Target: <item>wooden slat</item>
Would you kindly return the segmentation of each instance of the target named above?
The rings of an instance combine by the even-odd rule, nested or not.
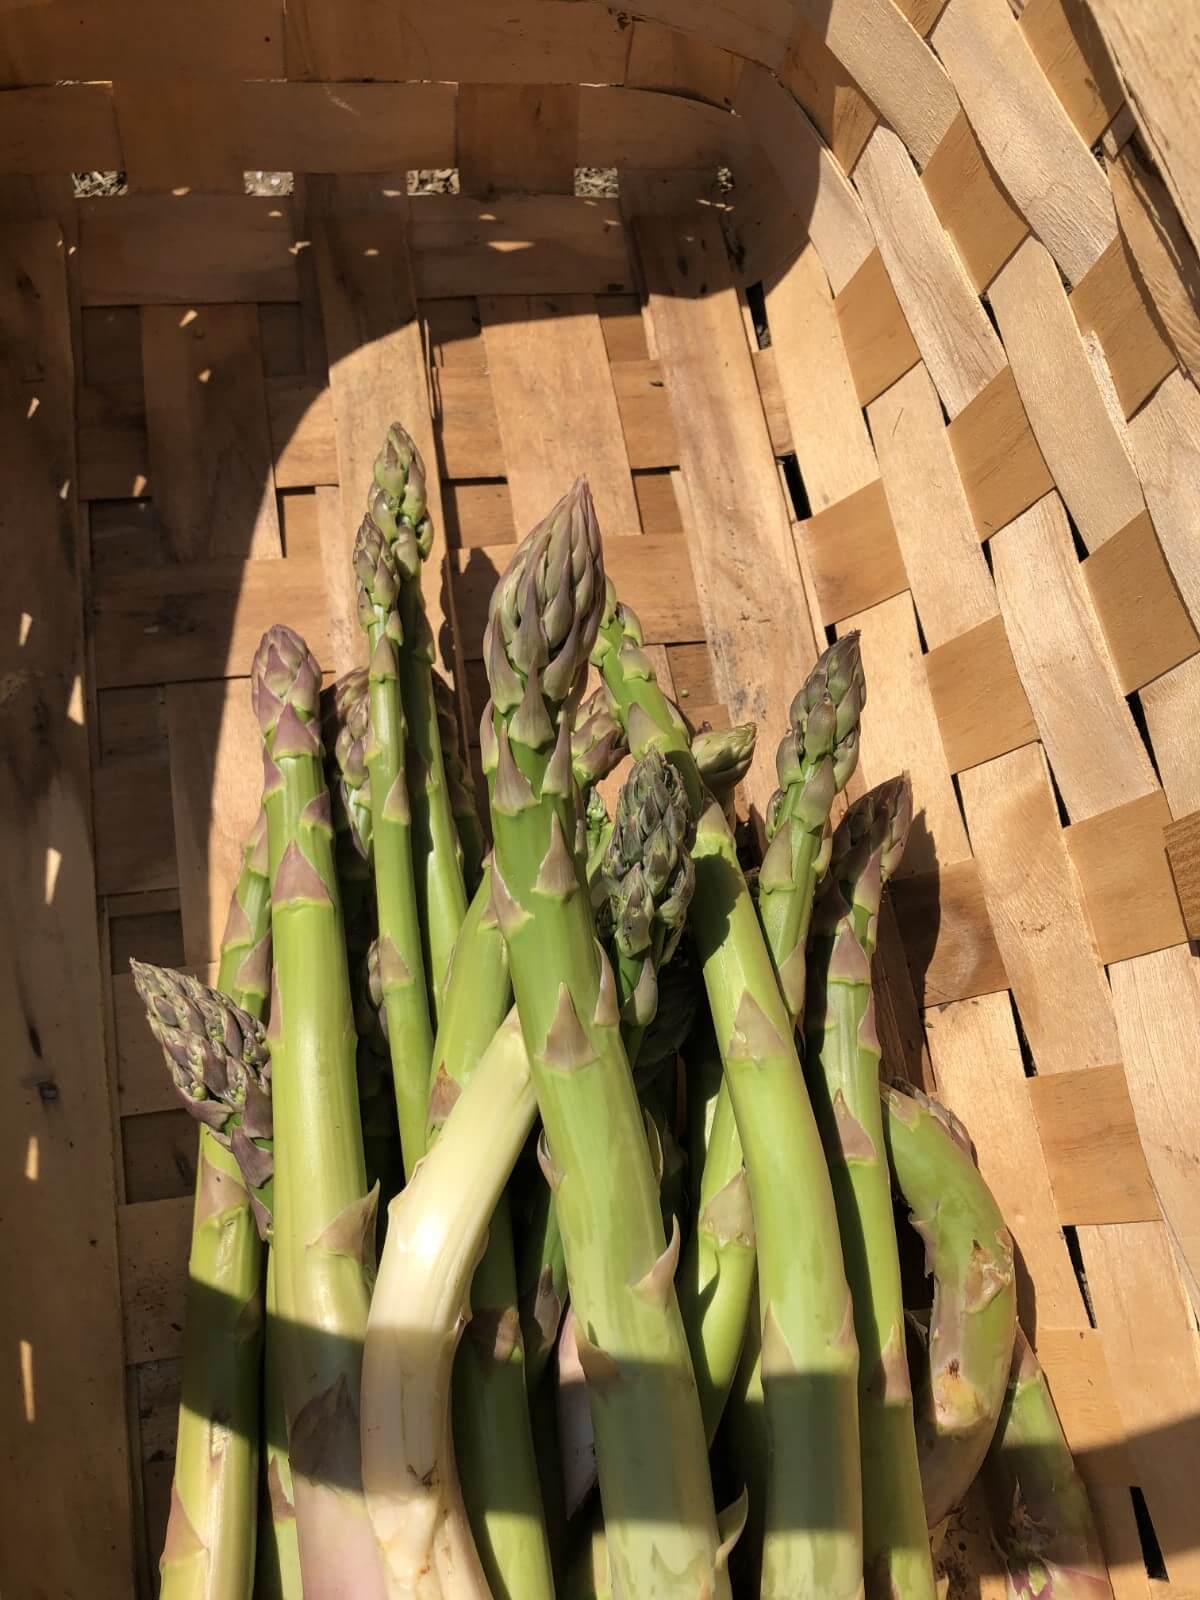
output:
[[[761,349],[752,349],[751,354],[763,410],[773,450],[778,459],[794,453],[790,425],[785,405],[774,348],[768,346]]]
[[[589,477],[601,529],[628,535],[640,526],[609,361],[592,297],[568,296],[552,300],[519,297],[481,297],[479,305],[514,517],[519,530],[531,528],[546,514],[582,470]],[[576,419],[567,432],[553,425],[551,420],[568,413]]]
[[[97,695],[98,731],[96,750],[100,763],[160,759],[167,760],[166,726],[163,690],[157,686],[103,691]]]
[[[284,40],[277,7],[268,0],[252,0],[232,11],[219,4],[206,3],[160,15],[159,8],[132,3],[105,16],[103,24],[87,0],[56,0],[52,3],[8,8],[0,14],[0,81],[11,84],[109,81],[121,75],[164,79],[179,73],[181,62],[195,78],[275,78],[284,76]]]
[[[827,273],[835,295],[849,282],[873,249],[870,228],[847,181],[795,100],[777,79],[757,65],[748,65],[742,75],[735,106],[753,139],[761,147],[804,225]]]
[[[790,431],[790,439],[813,513],[818,513],[868,485],[878,474],[827,277],[815,249],[807,244],[788,266],[764,286],[775,368]]]
[[[399,169],[437,167],[453,164],[456,96],[453,84],[433,82],[376,83],[307,83],[278,81],[243,83],[208,88],[209,117],[221,116],[226,95],[233,102],[239,130],[243,166],[248,170],[342,173],[394,172]]]
[[[437,434],[443,468],[447,478],[479,479],[504,477],[506,467],[490,374],[484,367],[435,366],[430,371],[434,413],[438,423]]]
[[[808,564],[823,622],[828,625],[884,601],[908,588],[908,577],[881,480],[877,479],[796,527],[796,538]]]
[[[298,286],[291,201],[247,196],[188,196],[170,201],[160,196],[129,196],[80,201],[80,287],[83,305],[177,304],[297,300]]]
[[[1200,650],[1200,637],[1183,603],[1162,552],[1149,512],[1144,512],[1083,562],[1082,571],[1123,691],[1131,694]]]
[[[1125,417],[1130,417],[1178,362],[1140,278],[1122,234],[1118,234],[1071,294],[1070,303],[1081,331],[1095,335],[1101,343]]]
[[[1020,15],[1020,28],[1085,144],[1094,145],[1124,101],[1124,92],[1094,20],[1084,0],[1030,0]]]
[[[1060,501],[1054,494],[1045,497],[992,540],[993,566],[1001,609],[1017,666],[1069,816],[1077,822],[1152,792],[1158,784],[1124,697],[1087,594]]]
[[[321,662],[330,660],[328,606],[324,574],[319,566],[299,561],[241,563],[226,561],[185,566],[149,567],[96,578],[92,598],[97,687],[189,681],[246,672],[263,631],[275,621],[285,620],[303,634]]]
[[[861,632],[861,650],[873,713],[862,722],[860,768],[863,782],[870,787],[905,771],[912,781],[915,818],[901,869],[904,874],[926,872],[969,858],[971,852],[950,777],[927,682],[911,596],[907,592],[839,624],[839,635],[857,627]]]
[[[1141,1146],[1122,1066],[1110,1065],[1076,1071],[1056,1072],[1030,1079],[1029,1087],[1060,1221],[1066,1225],[1138,1222],[1157,1219],[1159,1210]]]
[[[856,170],[856,185],[872,224],[887,271],[923,359],[951,417],[956,416],[1004,366],[1004,355],[994,330],[899,138],[882,125],[871,137]]]
[[[181,1354],[187,1276],[181,1265],[186,1262],[191,1226],[192,1202],[191,1197],[126,1205],[120,1209],[121,1303],[124,1315],[126,1359],[131,1365]]]
[[[288,379],[268,382],[266,397],[271,440],[275,487],[282,490],[337,482],[338,471],[332,397],[329,389],[302,379]]]
[[[650,172],[682,173],[714,170],[721,165],[739,168],[746,143],[743,126],[726,111],[705,105],[687,95],[653,93],[632,87],[584,85],[579,91],[578,138],[571,152],[573,164]]]
[[[638,361],[623,360],[612,364],[612,377],[629,464],[633,471],[674,467],[679,463],[679,449],[669,402],[659,362],[647,359]]]
[[[649,643],[695,642],[704,639],[705,633],[687,543],[676,535],[661,536],[604,534],[605,566],[622,599],[637,612]],[[491,545],[450,552],[451,569],[455,574],[454,590],[464,651],[468,659],[479,659],[488,603],[497,579],[513,555],[514,545]]]
[[[1043,457],[1088,549],[1093,551],[1143,510],[1142,492],[1087,359],[1054,263],[1044,247],[1032,237],[1022,245],[993,283],[990,294],[1020,396]]]
[[[1037,726],[1019,675],[1002,619],[997,615],[931,651],[925,657],[926,672],[949,768],[956,773],[1037,740]]]
[[[1137,1119],[1138,1131],[1164,1218],[1183,1264],[1195,1305],[1200,1284],[1200,1197],[1195,1180],[1197,1130],[1200,1126],[1200,1078],[1195,1071],[1195,1041],[1200,1023],[1200,979],[1196,960],[1184,944],[1114,964],[1108,971],[1129,1092]]]
[[[741,59],[703,39],[651,21],[635,20],[632,24],[624,82],[633,87],[686,94],[724,106],[731,106],[741,69]]]
[[[1114,236],[1116,223],[1109,186],[1050,86],[1005,0],[950,0],[931,33],[931,40],[953,80],[976,135],[1015,204],[1073,284],[1081,279]]]
[[[93,776],[93,794],[97,890],[99,894],[140,891],[173,887],[178,881],[170,800],[170,770],[165,760],[153,757],[98,766]]]
[[[921,180],[939,218],[950,235],[974,288],[981,293],[1028,233],[1028,224],[1013,204],[980,147],[965,113],[960,112],[926,167]]]
[[[735,721],[755,720],[768,727],[784,726],[787,704],[818,653],[802,598],[796,558],[723,241],[716,223],[706,219],[692,227],[644,218],[637,231],[654,333],[678,434],[691,514],[684,517],[704,630],[714,657],[715,678],[720,697]],[[762,811],[775,785],[773,756],[759,748],[745,788],[751,802]],[[773,661],[770,675],[758,670],[765,659]]]
[[[1170,823],[1165,829],[1165,843],[1170,869],[1189,937],[1200,937],[1200,836],[1200,813],[1192,812]]]
[[[1169,376],[1130,424],[1128,440],[1160,543],[1184,603],[1194,623],[1200,623],[1200,556],[1195,535],[1200,515],[1200,399],[1193,384],[1181,372]]]
[[[106,83],[78,83],[8,90],[0,95],[0,172],[37,176],[57,175],[74,170],[116,170],[121,164],[121,150],[112,103],[111,87]]]
[[[643,532],[652,534],[683,533],[684,529],[674,482],[675,472],[634,472],[633,484]]]
[[[1195,714],[1195,706],[1200,703],[1200,657],[1198,653],[1143,688],[1138,695],[1146,718],[1160,776],[1174,816],[1181,817],[1200,808],[1200,723]]]
[[[485,294],[627,293],[635,287],[617,203],[555,195],[509,197],[485,203],[465,196],[422,195],[412,200],[409,242],[415,291],[423,299]]]
[[[580,90],[576,84],[467,84],[460,86],[457,105],[457,156],[462,194],[484,197],[506,193],[573,193],[580,133]],[[496,129],[504,127],[504,138],[496,138]]]
[[[148,444],[157,510],[173,560],[184,561],[218,557],[261,558],[281,555],[257,313],[253,306],[192,306],[182,313],[173,307],[146,306],[141,319]]]
[[[133,189],[168,193],[187,187],[202,193],[243,194],[245,172],[249,165],[240,148],[240,123],[234,107],[223,113],[205,79],[169,80],[121,77],[113,85],[113,97],[122,148],[121,164]]]
[[[1018,1307],[1022,1324],[1040,1334],[1042,1327],[1083,1330],[1088,1323],[1059,1223],[1028,1089],[1009,998],[1001,992],[928,1011],[925,1022],[940,1095],[964,1121],[975,1144],[980,1170],[1002,1211],[1027,1270],[1018,1275]]]
[[[977,535],[949,442],[939,400],[924,364],[920,363],[868,407],[868,419],[878,454],[884,489],[927,648],[931,650],[986,621],[998,611],[995,591]]]
[[[876,248],[835,298],[838,322],[860,404],[865,407],[918,361],[921,356],[898,300],[880,252]]]
[[[1029,424],[1011,368],[1007,365],[948,426],[949,437],[980,540],[990,537],[1055,486]]]
[[[900,137],[921,166],[930,158],[957,113],[958,105],[953,85],[918,33],[891,0],[800,0],[799,14],[823,35],[830,49]]]
[[[477,545],[516,544],[516,528],[507,483],[460,483],[448,482],[443,490],[448,542],[451,548]]]
[[[1187,937],[1164,846],[1164,830],[1172,821],[1164,792],[1156,788],[1152,793],[1065,829],[1066,843],[1081,884],[1097,950],[1105,963],[1118,961],[1182,943]]]
[[[85,649],[80,580],[83,560],[74,485],[74,376],[64,243],[56,223],[42,222],[0,229],[0,454],[5,464],[5,492],[0,506],[8,621],[0,648],[0,749],[0,810],[6,830],[0,881],[0,1030],[6,1066],[0,1084],[4,1156],[0,1174],[0,1283],[5,1284],[6,1379],[0,1394],[0,1470],[12,1489],[0,1498],[0,1585],[15,1594],[128,1594],[132,1555],[111,1127],[101,1020],[102,988],[91,836]]]
[[[850,173],[878,119],[878,114],[867,97],[829,47],[820,30],[799,14],[779,76],[799,102],[822,136],[843,171]]]
[[[1093,948],[1077,882],[1070,864],[1041,747],[1035,743],[961,774],[959,781],[970,834],[996,936],[1038,1070],[1046,1072],[1110,1064],[1120,1057],[1108,988]]]
[[[1008,979],[1002,956],[994,938],[976,863],[966,860],[933,872],[897,878],[892,896],[918,1001],[923,1008],[1008,989]]]
[[[177,1104],[166,1111],[146,1114],[123,1120],[121,1127],[121,1152],[125,1199],[127,1203],[170,1200],[194,1196],[198,1148],[195,1122],[186,1109]]]
[[[1195,247],[1161,178],[1146,156],[1139,142],[1129,139],[1111,157],[1108,170],[1121,231],[1137,266],[1138,274],[1173,349],[1187,372],[1194,376],[1200,369],[1200,324],[1196,312],[1196,287],[1200,264]]]

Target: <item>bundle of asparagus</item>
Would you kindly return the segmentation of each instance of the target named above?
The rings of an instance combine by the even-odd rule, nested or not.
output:
[[[1108,1587],[1086,1501],[1032,1351],[1016,1329],[1013,1246],[958,1121],[931,1099],[881,1081],[871,971],[882,892],[901,861],[913,807],[906,779],[894,779],[832,816],[855,769],[866,689],[855,635],[831,644],[794,696],[760,862],[739,832],[733,794],[754,753],[754,725],[695,737],[656,679],[636,615],[612,591],[587,482],[579,480],[518,548],[493,593],[482,650],[491,695],[479,729],[487,815],[479,813],[453,698],[436,672],[420,580],[432,539],[420,454],[398,423],[381,450],[352,561],[370,664],[321,692],[321,669],[302,639],[282,624],[266,632],[252,666],[252,697],[264,748],[263,812],[248,840],[215,983],[134,962],[134,978],[178,1095],[200,1123],[181,1409],[171,1512],[160,1570],[165,1600],[550,1600],[554,1594],[646,1600],[757,1595],[933,1600],[928,1528],[955,1509],[981,1471],[990,1484],[1014,1593]],[[929,1303],[905,1307],[893,1197],[907,1202],[934,1281]],[[597,786],[631,756],[613,815]]]

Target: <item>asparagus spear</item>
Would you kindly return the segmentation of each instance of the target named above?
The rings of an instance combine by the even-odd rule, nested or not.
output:
[[[905,1343],[903,1296],[879,1093],[880,1048],[876,1031],[870,969],[882,888],[900,863],[912,818],[911,789],[904,778],[872,790],[851,807],[833,837],[831,867],[815,913],[808,993],[806,1075],[829,1162],[859,1345],[859,1414],[863,1499],[863,1557],[868,1597],[933,1600],[934,1581],[926,1530]]]
[[[1109,1600],[1112,1589],[1085,1487],[1078,1473],[1043,1372],[1022,1332],[1017,1328],[1009,1378],[997,1428],[985,1462],[984,1477],[992,1505],[997,1541],[1006,1561],[1009,1595],[1018,1600]]]
[[[442,678],[434,671],[432,680],[439,734],[450,804],[462,852],[462,868],[467,895],[473,895],[480,881],[486,849],[476,798],[472,772],[463,755],[456,705],[452,691]]]
[[[565,1246],[568,1277],[589,1384],[611,1564],[623,1591],[640,1596],[694,1595],[707,1583],[717,1598],[730,1593],[713,1507],[698,1401],[672,1283],[679,1234],[665,1248],[657,1191],[635,1091],[620,1036],[615,979],[596,936],[588,898],[573,850],[577,819],[570,756],[571,723],[605,596],[599,538],[589,491],[581,479],[519,547],[492,597],[483,651],[492,695],[481,725],[483,765],[488,777],[494,842],[493,891],[500,926],[508,942],[518,1011],[529,1048],[548,1149],[546,1164]]]
[[[405,1172],[410,1177],[424,1149],[426,1103],[433,1043],[418,904],[409,798],[405,770],[406,727],[396,661],[401,622],[396,607],[401,583],[394,553],[370,513],[359,527],[353,560],[359,587],[359,614],[372,653],[369,671],[370,733],[366,754],[372,797],[372,837],[380,943],[380,965],[388,1022],[388,1035]]]
[[[753,760],[758,728],[755,723],[744,723],[725,730],[714,730],[695,735],[691,742],[692,754],[704,784],[711,794],[721,802],[728,822],[733,826],[733,805],[735,791],[748,772]]]
[[[264,635],[252,668],[252,699],[264,741],[264,788],[271,872],[275,985],[271,1021],[276,1148],[275,1241],[282,1365],[301,1566],[306,1600],[379,1600],[384,1591],[382,1569],[362,1495],[359,1440],[359,1384],[373,1254],[376,1196],[367,1194],[355,1072],[353,1018],[333,856],[331,819],[317,722],[320,668],[299,635],[277,626]],[[375,815],[375,846],[379,853],[380,816]]]
[[[388,1234],[369,1317],[363,1375],[363,1471],[370,1516],[384,1556],[389,1594],[395,1600],[454,1596],[454,1600],[492,1600],[459,1493],[451,1431],[450,1390],[456,1345],[469,1312],[467,1292],[493,1209],[533,1123],[535,1110],[528,1057],[515,1014],[490,1043],[435,1144],[406,1187],[391,1203]]]
[[[161,1593],[168,1600],[249,1600],[254,1576],[256,1533],[259,1379],[262,1326],[262,1247],[246,1185],[231,1141],[236,1137],[258,1155],[247,1133],[262,1127],[264,1102],[269,1109],[269,1080],[261,1024],[232,1002],[179,973],[132,962],[134,982],[181,1099],[201,1124],[186,1311],[182,1392],[168,1529],[160,1563]],[[226,978],[246,965],[241,921],[235,918],[235,941],[221,965]],[[239,888],[257,911],[254,887],[244,876]],[[248,916],[245,932],[256,931]]]
[[[1012,1241],[999,1209],[973,1161],[965,1132],[949,1112],[916,1090],[884,1089],[884,1133],[893,1174],[926,1247],[926,1262],[934,1277],[934,1299],[930,1327],[927,1372],[916,1397],[917,1437],[928,1524],[933,1527],[959,1503],[978,1471],[993,1436],[1006,1389],[1015,1325],[1015,1282]]]
[[[434,1015],[439,1015],[442,991],[457,936],[467,908],[462,861],[447,781],[434,686],[435,644],[423,602],[420,573],[433,545],[433,527],[427,510],[425,469],[416,445],[399,423],[392,423],[376,461],[369,513],[391,548],[399,583],[397,599],[400,691],[407,730],[406,761],[412,832],[412,854],[424,951],[424,964]]]

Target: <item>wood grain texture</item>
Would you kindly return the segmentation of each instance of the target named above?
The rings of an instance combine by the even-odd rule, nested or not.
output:
[[[243,306],[145,307],[141,320],[148,446],[157,509],[171,556],[181,562],[209,557],[264,558],[281,555],[258,321],[254,306]]]
[[[120,1207],[121,1304],[124,1316],[126,1358],[130,1365],[181,1355],[187,1278],[179,1269],[187,1256],[193,1204],[190,1197],[135,1203]]]
[[[1148,511],[1143,513],[1082,563],[1083,574],[1123,691],[1130,694],[1200,651],[1200,639],[1169,570]]]
[[[856,169],[855,183],[874,230],[885,265],[922,358],[951,417],[956,416],[1003,367],[1005,354],[958,256],[899,138],[882,125],[874,132]]]
[[[1057,1215],[1008,995],[1000,992],[932,1009],[926,1013],[926,1026],[939,1094],[965,1123],[975,1145],[980,1171],[997,1201],[1013,1235],[1024,1270],[1017,1275],[1018,1305],[1022,1325],[1041,1349],[1043,1328],[1085,1330],[1087,1319]]]
[[[921,180],[939,218],[949,234],[975,290],[983,292],[997,272],[1029,232],[1028,224],[1007,194],[978,143],[966,114],[960,111],[926,167]]]
[[[1193,384],[1180,372],[1169,376],[1129,425],[1129,444],[1162,549],[1192,622],[1200,626],[1200,556],[1195,535],[1200,515],[1200,398]]]
[[[244,173],[249,165],[242,147],[240,120],[235,107],[224,112],[214,104],[209,84],[203,80],[119,79],[112,84],[113,101],[121,143],[121,163],[130,186],[138,190],[168,192],[188,187],[202,193],[244,194]]]
[[[790,430],[790,439],[814,514],[868,485],[879,474],[826,275],[815,249],[808,244],[783,271],[765,284],[765,298],[776,371]]]
[[[690,510],[684,520],[704,630],[713,656],[715,684],[734,721],[754,720],[768,727],[783,727],[788,703],[818,653],[802,595],[788,518],[780,488],[723,241],[715,223],[705,220],[694,226],[646,218],[636,225],[655,339],[675,419]],[[775,786],[772,752],[759,748],[745,788],[751,802],[762,810]],[[768,676],[755,667],[769,657],[774,667]]]
[[[78,84],[9,89],[0,98],[0,170],[6,174],[55,175],[79,169],[81,163],[89,170],[114,170],[120,166],[122,154],[109,83]]]
[[[1051,493],[992,540],[993,568],[1002,612],[1016,663],[1069,816],[1077,822],[1153,791],[1157,786],[1151,764],[1124,697],[1089,598],[1059,499]]]
[[[850,280],[874,247],[870,228],[851,187],[795,100],[778,80],[757,65],[748,65],[743,73],[735,105],[752,138],[761,146],[784,188],[824,266],[835,295]]]
[[[865,407],[921,358],[880,252],[875,248],[834,300],[838,321],[860,404]]]
[[[877,479],[806,521],[796,524],[795,537],[810,572],[822,622],[829,625],[899,594],[909,587],[909,579],[881,480]]]
[[[534,526],[567,491],[580,471],[588,475],[601,529],[626,534],[638,531],[640,524],[608,357],[593,299],[589,295],[533,300],[526,297],[480,297],[479,308],[514,518],[522,531]],[[559,420],[568,413],[575,420],[566,432]]]
[[[573,192],[574,166],[615,166],[624,170],[680,175],[714,170],[719,166],[740,167],[748,148],[744,127],[725,110],[704,105],[685,94],[662,94],[632,87],[586,85],[579,90],[578,143],[572,150],[571,184],[566,192]]]
[[[327,387],[319,387],[305,378],[268,381],[266,400],[271,439],[271,457],[274,463],[274,483],[277,490],[338,482],[338,468],[332,395]]]
[[[1080,331],[1092,334],[1100,341],[1124,415],[1130,417],[1177,364],[1177,357],[1143,285],[1123,235],[1119,232],[1069,297]]]
[[[977,866],[969,859],[933,872],[897,878],[892,896],[918,1003],[924,1008],[1008,989],[1008,978],[1001,953],[993,935]]]
[[[833,54],[897,133],[920,165],[925,165],[959,110],[957,97],[944,69],[899,8],[888,0],[799,0],[799,16],[821,33]]]
[[[839,635],[857,627],[861,633],[861,650],[872,713],[862,721],[859,771],[866,786],[872,786],[906,771],[913,786],[914,824],[900,870],[905,874],[934,871],[970,857],[971,852],[951,781],[925,672],[911,596],[907,592],[845,620],[838,628]]]
[[[1200,1310],[1200,1137],[1200,1082],[1194,1069],[1195,1041],[1200,1020],[1200,976],[1195,958],[1185,945],[1180,945],[1112,965],[1109,975],[1126,1077],[1140,1137],[1163,1216],[1184,1271],[1194,1305]]]
[[[850,174],[878,118],[878,112],[830,47],[818,27],[814,27],[803,15],[798,15],[779,75],[821,134],[843,171]]]
[[[1001,617],[996,614],[987,621],[928,652],[924,665],[950,772],[959,772],[1037,740],[1038,731]]]
[[[625,84],[631,88],[652,89],[667,93],[681,93],[719,105],[731,106],[743,64],[737,56],[707,41],[653,21],[635,20],[632,25],[625,71]]]
[[[1028,1084],[1060,1221],[1065,1225],[1143,1222],[1158,1219],[1159,1210],[1140,1141],[1122,1066],[1118,1064],[1032,1077]]]
[[[1169,823],[1165,830],[1165,846],[1170,870],[1189,937],[1200,937],[1200,858],[1200,813],[1192,812]]]
[[[1033,238],[1024,243],[994,281],[990,295],[1020,396],[1040,451],[1089,551],[1096,549],[1143,510],[1142,491],[1089,364],[1056,269],[1048,252]]]
[[[981,548],[950,445],[938,397],[925,366],[920,363],[868,407],[868,420],[878,455],[883,484],[927,649],[931,650],[987,621],[998,612],[995,589]]]
[[[1130,139],[1113,155],[1107,168],[1121,230],[1160,324],[1181,364],[1193,377],[1200,369],[1200,320],[1196,314],[1200,296],[1200,258],[1162,180],[1137,141]]]
[[[1065,829],[1067,845],[1081,885],[1099,955],[1106,964],[1182,943],[1187,937],[1164,846],[1164,831],[1171,823],[1171,814],[1165,794],[1157,788],[1152,793]]]
[[[1055,486],[1029,424],[1011,368],[1007,365],[949,425],[948,434],[980,540],[986,540]]]
[[[169,765],[160,755],[117,761],[97,767],[93,774],[93,820],[96,862],[97,893],[136,892],[173,887],[178,882],[173,822],[171,814]]]
[[[1200,1353],[1193,1312],[1183,1286],[1166,1229],[1160,1221],[1080,1229],[1079,1239],[1091,1297],[1134,1467],[1166,1559],[1172,1562],[1173,1579],[1184,1589],[1194,1588],[1200,1577],[1200,1553],[1194,1539],[1194,1486],[1200,1471]]]
[[[425,194],[413,197],[408,235],[414,286],[421,299],[497,294],[630,293],[635,283],[617,202],[560,195],[513,196],[485,202],[466,196]]]
[[[960,774],[960,791],[994,929],[1039,1073],[1109,1065],[1120,1057],[1108,988],[1093,946],[1080,891],[1067,853],[1042,748],[1035,743]]]
[[[457,103],[457,159],[462,193],[486,198],[494,194],[530,193],[573,194],[580,135],[580,88],[575,84],[522,84],[490,83],[461,85]],[[504,128],[504,137],[496,138],[499,127]]]
[[[1195,655],[1144,687],[1139,696],[1146,718],[1160,776],[1174,816],[1180,818],[1200,808],[1200,721],[1194,713],[1200,697],[1200,655]]]
[[[1084,142],[1089,146],[1094,145],[1124,102],[1124,92],[1095,21],[1084,0],[1030,0],[1020,15],[1020,28],[1031,47],[1045,75]]]
[[[0,512],[5,564],[0,672],[7,689],[0,703],[0,810],[6,832],[0,870],[0,1030],[6,1064],[0,1095],[0,1280],[6,1287],[7,1379],[0,1391],[0,1459],[5,1481],[21,1487],[0,1502],[0,1588],[19,1594],[125,1596],[133,1569],[113,1166],[93,859],[81,564],[85,558],[75,498],[73,358],[64,244],[57,224],[38,222],[0,228],[0,451],[5,462],[5,492]]]
[[[1117,229],[1110,188],[1043,74],[1035,55],[1004,0],[950,0],[932,31],[931,40],[950,73],[976,135],[1014,203],[1072,283],[1079,281],[1106,247]]]

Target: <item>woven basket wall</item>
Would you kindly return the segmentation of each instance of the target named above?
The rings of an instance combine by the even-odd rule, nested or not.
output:
[[[479,638],[488,592],[513,543],[581,469],[590,474],[617,588],[641,614],[659,669],[696,725],[753,717],[779,731],[790,696],[829,631],[860,628],[870,692],[859,784],[909,769],[921,818],[883,929],[880,998],[888,1071],[935,1087],[965,1120],[1021,1250],[1021,1306],[1091,1492],[1119,1600],[1200,1594],[1200,986],[1186,931],[1200,923],[1200,342],[1195,306],[1197,24],[1186,1],[926,0],[641,0],[637,19],[590,0],[343,0],[208,0],[162,8],[132,0],[6,0],[0,17],[0,428],[4,1065],[0,1078],[0,1590],[8,1600],[150,1596],[170,1483],[195,1139],[135,1016],[127,956],[209,969],[260,774],[244,679],[259,631],[276,619],[298,626],[331,672],[358,655],[346,556],[382,428],[396,414],[424,448],[442,545],[429,596],[469,728],[480,710]],[[997,1559],[969,1506],[939,1551],[955,1595],[1002,1593]],[[577,197],[579,166],[617,169],[618,198]],[[77,199],[71,173],[123,173],[125,193]],[[461,192],[410,195],[407,172],[450,167]],[[763,738],[747,798],[761,807],[772,786],[773,736]],[[283,172],[275,193],[245,194],[246,172]]]

